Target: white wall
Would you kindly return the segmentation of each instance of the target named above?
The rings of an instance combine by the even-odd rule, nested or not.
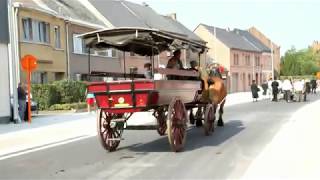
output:
[[[8,52],[8,48],[7,44],[0,44],[0,119],[4,117],[10,117],[10,106],[9,81],[9,67]]]

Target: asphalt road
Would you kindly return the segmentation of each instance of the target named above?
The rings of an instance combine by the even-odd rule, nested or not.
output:
[[[295,111],[303,106],[320,98],[320,97],[311,96],[309,102],[293,103],[263,101],[231,106],[225,109],[225,113],[224,117],[225,123],[224,127],[216,127],[216,130],[212,136],[205,137],[202,128],[192,128],[188,131],[186,147],[184,151],[179,153],[174,153],[170,151],[169,145],[166,137],[160,137],[155,130],[126,130],[124,136],[125,140],[121,142],[120,146],[116,152],[110,153],[106,152],[99,143],[97,137],[94,137],[47,149],[0,161],[0,179],[118,179],[218,179],[241,178],[249,166],[256,157],[272,139],[279,130],[290,118]]]

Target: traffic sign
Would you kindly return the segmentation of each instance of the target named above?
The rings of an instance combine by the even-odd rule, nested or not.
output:
[[[21,66],[24,71],[30,71],[30,72],[34,71],[37,67],[37,60],[34,56],[30,55],[27,55],[23,57],[21,61]]]

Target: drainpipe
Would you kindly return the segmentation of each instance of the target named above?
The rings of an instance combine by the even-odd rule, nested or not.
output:
[[[70,54],[69,39],[69,21],[65,21],[65,27],[66,35],[65,33],[66,39],[66,61],[67,59],[66,63],[67,69],[66,68],[67,73],[67,77],[70,81],[71,77],[70,66]]]

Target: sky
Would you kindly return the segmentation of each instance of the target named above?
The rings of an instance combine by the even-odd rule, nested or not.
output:
[[[314,0],[228,0],[130,0],[130,1],[141,4],[143,2],[147,3],[152,8],[160,14],[164,14],[177,13],[177,20],[193,31],[199,23],[202,23],[222,28],[238,28],[246,30],[253,26],[257,28],[274,42],[280,46],[282,55],[289,49],[294,46],[297,49],[307,48],[315,40],[320,40],[320,1]]]

